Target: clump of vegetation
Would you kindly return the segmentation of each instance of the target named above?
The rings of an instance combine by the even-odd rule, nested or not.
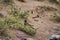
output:
[[[58,2],[57,0],[49,0],[49,2],[55,3],[59,3]]]
[[[12,9],[10,15],[13,15],[10,18],[4,17],[4,18],[1,18],[1,20],[0,20],[0,28],[1,30],[0,30],[0,34],[2,34],[2,35],[6,35],[11,37],[11,36],[8,31],[9,29],[16,29],[16,30],[21,30],[21,31],[24,31],[26,33],[32,36],[35,35],[36,32],[36,29],[33,28],[32,26],[30,26],[30,24],[28,23],[26,25],[24,25],[25,24],[23,19],[27,19],[29,15],[28,15],[28,12],[20,12],[15,8],[13,10]],[[22,18],[24,18],[22,19]],[[28,25],[29,24],[29,25]],[[7,32],[8,32],[8,33]]]
[[[7,22],[6,21],[5,22],[6,18],[2,18],[0,21],[0,35],[3,36],[10,37],[11,38],[15,38],[13,37],[14,35],[13,34],[9,32],[9,26]]]
[[[53,17],[55,21],[60,22],[60,13],[55,13]]]
[[[25,0],[19,0],[17,1],[25,2]]]
[[[13,0],[3,0],[0,2],[7,4],[11,4],[15,1]]]
[[[9,14],[15,17],[19,16],[20,13],[18,9],[17,8],[13,8],[12,10],[11,8],[11,13]]]
[[[13,9],[12,9],[10,14],[14,16],[15,17],[24,18],[22,19],[27,19],[29,15],[28,12],[23,11],[25,12],[21,12],[17,9],[15,8]]]
[[[27,12],[21,12],[19,16],[24,19],[27,19],[29,15]]]
[[[27,24],[28,25],[23,25],[25,26],[21,29],[19,30],[21,30],[32,36],[35,35],[36,31],[36,29],[35,29],[29,25]]]
[[[24,20],[23,19],[27,19],[29,15],[28,12],[19,12],[19,10],[15,8],[12,11],[10,14],[13,15],[15,18],[14,20],[16,20],[16,23],[12,25],[14,29],[15,28],[15,29],[17,28],[18,30],[21,30],[27,33],[27,34],[34,35],[36,32],[36,30],[32,26],[28,25],[28,22],[27,25],[23,25],[27,23],[24,23]],[[13,26],[14,25],[14,26]]]

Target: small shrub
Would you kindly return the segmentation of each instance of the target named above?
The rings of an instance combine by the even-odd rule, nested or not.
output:
[[[55,21],[60,22],[60,14],[59,13],[55,13],[53,17]]]
[[[22,19],[27,19],[29,15],[28,12],[19,12],[19,10],[15,8],[13,9],[12,10],[10,14],[14,16],[16,18],[14,19],[18,21],[16,23],[11,25],[12,28],[24,31],[25,32],[30,35],[34,35],[36,32],[36,30],[31,26],[27,24],[28,25],[24,25],[24,20]]]
[[[19,16],[24,19],[27,19],[29,15],[28,12],[21,12]]]
[[[24,25],[26,26],[20,27],[20,31],[21,30],[32,36],[34,36],[36,32],[36,28],[35,30],[32,26],[28,25]]]
[[[2,35],[6,36],[7,28],[7,26],[5,22],[3,21],[5,20],[0,20],[0,35]]]
[[[23,18],[23,19],[28,18],[29,15],[28,12],[23,11],[25,12],[20,12],[17,8],[13,8],[15,9],[12,9],[10,14],[14,16],[14,17],[18,17]]]
[[[3,30],[1,30],[1,33],[4,33],[5,34],[5,29],[16,29],[16,30],[20,30],[26,32],[28,34],[33,36],[36,33],[36,30],[32,26],[30,26],[30,24],[28,25],[28,23],[26,25],[24,25],[24,20],[23,19],[27,19],[29,15],[28,14],[27,12],[21,12],[20,14],[19,10],[16,9],[15,7],[11,12],[10,15],[13,15],[10,18],[5,17],[0,20],[0,28],[2,28]],[[10,36],[9,31],[8,34],[6,33],[7,36]],[[22,18],[24,18],[22,19]]]
[[[15,17],[19,16],[19,10],[17,8],[13,8],[12,10],[11,8],[11,13],[9,13]]]
[[[27,33],[33,36],[33,34],[34,36],[36,32],[36,28],[35,30],[32,26],[28,25],[25,25],[25,29]]]

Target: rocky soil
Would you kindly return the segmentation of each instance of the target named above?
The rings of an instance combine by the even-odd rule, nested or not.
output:
[[[60,6],[54,3],[51,3],[46,0],[44,1],[26,0],[26,2],[24,3],[23,2],[19,2],[19,1],[15,0],[15,4],[18,8],[21,8],[22,11],[24,10],[24,11],[29,11],[29,14],[30,14],[29,18],[27,20],[33,27],[37,29],[37,32],[35,36],[32,37],[32,36],[30,36],[24,33],[25,33],[17,30],[12,30],[11,32],[14,33],[17,36],[17,40],[26,40],[27,39],[27,40],[49,40],[50,36],[53,34],[57,34],[58,32],[60,32],[60,31],[56,30],[56,26],[60,24],[56,23],[50,20],[51,16],[53,15],[53,13],[58,12],[60,11]],[[5,16],[8,15],[9,16],[8,13],[6,12],[7,11],[7,9],[10,9],[8,7],[4,7],[2,8],[2,6],[4,6],[4,5],[0,6],[1,12],[0,13],[2,13],[3,15],[5,15]],[[6,39],[6,40],[10,40],[10,39]],[[49,8],[46,7],[49,7]],[[49,9],[49,8],[51,8]],[[1,38],[1,37],[0,37]],[[0,39],[1,40],[1,39]]]

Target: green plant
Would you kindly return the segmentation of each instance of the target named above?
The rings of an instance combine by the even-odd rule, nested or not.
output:
[[[11,36],[11,34],[9,34],[8,30],[5,29],[16,29],[16,30],[20,30],[26,32],[28,34],[33,36],[36,33],[36,30],[32,26],[30,26],[30,24],[27,23],[26,25],[24,25],[24,20],[23,19],[27,19],[29,15],[28,12],[19,12],[19,10],[15,8],[11,10],[11,12],[10,15],[13,15],[10,18],[7,18],[7,17],[1,18],[1,20],[0,20],[0,28],[2,28],[3,30],[1,30],[1,33],[3,33],[3,35],[6,34],[7,36]],[[8,33],[6,33],[7,31]],[[23,19],[22,18],[23,18]]]
[[[6,36],[7,28],[7,26],[5,22],[4,23],[4,19],[1,19],[0,22],[0,35],[2,35]]]
[[[13,15],[15,17],[19,16],[19,10],[16,8],[12,8],[10,14],[11,15]]]
[[[19,17],[24,19],[27,18],[28,18],[29,15],[28,12],[23,11],[25,12],[20,12],[17,8],[13,8],[12,10],[11,8],[11,13],[9,13],[15,17]]]
[[[25,24],[24,28],[23,32],[24,31],[28,34],[33,36],[33,34],[34,36],[36,32],[36,28],[35,30],[32,26],[28,25],[26,25]]]
[[[25,12],[19,12],[19,10],[15,8],[13,9],[12,10],[10,14],[11,15],[12,15],[16,18],[14,19],[18,21],[16,23],[11,25],[11,27],[13,27],[15,29],[21,30],[25,32],[30,35],[34,35],[36,32],[36,30],[31,26],[27,24],[28,25],[24,25],[24,20],[22,19],[27,19],[29,15],[28,12],[23,11]]]
[[[27,19],[29,15],[28,12],[21,12],[19,16],[24,19]]]

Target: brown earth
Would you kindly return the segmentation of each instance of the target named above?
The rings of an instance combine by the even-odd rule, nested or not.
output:
[[[35,36],[32,37],[24,33],[25,33],[17,30],[12,30],[12,32],[19,38],[17,40],[20,40],[23,36],[24,38],[30,38],[30,40],[49,40],[49,38],[52,34],[57,34],[58,32],[55,30],[54,29],[57,25],[59,25],[58,23],[56,23],[50,20],[50,19],[53,13],[55,13],[55,12],[59,12],[59,9],[60,9],[59,7],[60,6],[54,3],[51,3],[46,0],[42,2],[42,1],[35,1],[35,0],[26,0],[26,2],[24,3],[23,2],[19,2],[19,1],[15,0],[15,5],[16,5],[16,7],[21,8],[22,11],[25,10],[25,11],[29,11],[29,13],[30,15],[28,19],[28,21],[30,24],[33,25],[34,28],[39,28],[37,29],[37,32]],[[3,5],[2,6],[0,6],[1,11],[5,15],[8,15],[9,16],[8,13],[6,12],[8,8],[9,9],[9,7],[4,7],[2,8]],[[42,6],[46,6],[46,7],[52,7],[52,9],[51,10],[47,10],[45,8],[41,8]],[[29,39],[28,39],[29,40]]]

